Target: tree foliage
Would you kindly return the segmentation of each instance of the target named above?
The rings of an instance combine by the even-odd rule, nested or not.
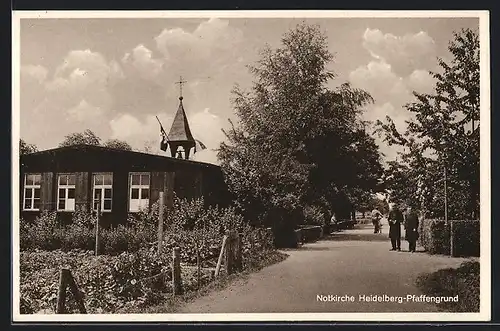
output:
[[[84,132],[73,133],[65,136],[64,140],[59,144],[59,147],[63,147],[77,145],[88,145],[101,146],[101,140],[94,132],[87,128]]]
[[[388,116],[385,122],[378,121],[378,130],[385,135],[385,140],[390,144],[405,146],[407,150],[402,156],[403,164],[391,164],[386,175],[393,180],[387,182],[387,187],[398,194],[397,199],[422,208],[433,216],[444,216],[444,178],[446,173],[447,194],[449,205],[448,213],[450,217],[465,218],[478,217],[479,213],[479,91],[480,87],[479,74],[479,39],[477,33],[469,29],[465,29],[455,34],[448,47],[452,57],[448,63],[442,59],[437,60],[441,71],[431,73],[436,82],[434,92],[430,94],[414,93],[416,101],[404,106],[415,115],[414,119],[407,122],[407,130],[403,133],[398,132],[392,120]]]
[[[38,151],[38,149],[36,145],[27,143],[22,139],[20,139],[19,143],[19,147],[20,155],[23,155],[33,153]]]
[[[110,148],[132,151],[132,147],[126,142],[122,140],[116,139],[109,139],[103,143],[101,138],[97,136],[94,132],[87,128],[84,132],[79,132],[70,134],[65,136],[64,140],[59,144],[59,147],[71,146],[76,145],[85,145],[102,146]]]
[[[379,153],[373,139],[366,133],[364,123],[358,118],[364,106],[373,101],[371,96],[363,90],[354,89],[347,82],[334,90],[327,89],[327,83],[336,76],[327,67],[333,60],[324,35],[317,26],[300,25],[283,36],[281,48],[272,49],[268,46],[262,50],[260,60],[249,68],[254,77],[252,91],[244,91],[237,86],[233,90],[233,104],[238,119],[226,133],[229,142],[221,144],[218,155],[230,189],[234,193],[237,205],[247,218],[275,227],[292,226],[304,218],[303,211],[306,206],[318,206],[329,220],[332,210],[350,216],[351,204],[365,192],[374,190],[382,171]]]
[[[109,139],[111,140],[107,140],[104,144],[105,147],[111,148],[124,150],[128,151],[132,151],[132,147],[127,142],[117,139]]]

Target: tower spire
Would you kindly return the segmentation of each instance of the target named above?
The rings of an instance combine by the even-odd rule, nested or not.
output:
[[[179,100],[182,100],[183,99],[182,90],[183,84],[184,84],[188,81],[183,80],[183,78],[184,77],[180,76],[180,80],[175,84],[179,84],[180,89],[180,93]]]

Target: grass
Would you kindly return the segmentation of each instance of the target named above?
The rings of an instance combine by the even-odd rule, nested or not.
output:
[[[207,284],[197,291],[192,291],[181,295],[175,296],[171,294],[166,296],[164,302],[158,305],[140,308],[136,307],[132,307],[124,309],[118,312],[124,314],[148,314],[171,313],[175,313],[186,304],[210,293],[224,289],[235,281],[246,280],[250,274],[260,270],[263,268],[273,264],[278,263],[286,259],[288,255],[278,251],[272,251],[266,257],[254,266],[232,275],[227,275],[223,273],[214,281]]]
[[[426,295],[433,296],[454,296],[458,295],[458,302],[443,302],[438,304],[438,308],[443,311],[452,312],[479,312],[480,293],[479,292],[479,262],[474,261],[463,262],[460,267],[455,269],[451,268],[439,270],[433,273],[420,276],[417,280],[417,285]]]

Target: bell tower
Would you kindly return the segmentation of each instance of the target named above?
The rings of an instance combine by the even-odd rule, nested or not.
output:
[[[181,76],[179,81],[175,84],[179,84],[180,88],[179,105],[171,127],[168,136],[168,144],[170,148],[171,156],[176,158],[180,158],[189,159],[190,152],[192,148],[195,148],[196,142],[191,132],[185,111],[183,105],[182,86],[186,83]]]

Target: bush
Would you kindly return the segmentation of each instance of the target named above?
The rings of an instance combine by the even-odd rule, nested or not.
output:
[[[303,211],[304,215],[304,223],[310,225],[314,225],[323,226],[325,223],[325,219],[326,219],[324,214],[320,207],[314,206],[306,206]]]
[[[474,256],[478,257],[480,254],[480,222],[472,220],[460,221],[456,221],[452,221],[453,225],[453,256]]]
[[[447,226],[443,220],[424,220],[420,222],[419,231],[420,235],[419,242],[429,254],[439,254],[450,255],[450,224],[453,223],[453,256],[479,256],[480,238],[479,230],[480,226],[479,221],[463,221],[451,220]]]
[[[421,244],[429,254],[441,254],[448,255],[450,254],[449,245],[449,227],[446,226],[444,220],[424,220],[420,222],[419,240]]]
[[[204,207],[203,198],[191,201],[174,198],[174,209],[169,212],[165,209],[164,213],[166,217],[164,226],[165,234],[164,241],[166,250],[176,246],[181,247],[181,262],[189,264],[196,264],[198,246],[202,261],[207,261],[208,265],[216,263],[221,247],[223,235],[229,230],[235,230],[242,234],[246,249],[258,251],[273,248],[273,238],[267,230],[252,227],[232,208]],[[75,249],[87,250],[91,251],[95,250],[95,216],[83,209],[78,209],[73,215],[72,224],[64,226],[57,224],[56,213],[43,212],[30,226],[25,222],[21,221],[21,251],[45,250],[49,251],[54,250],[69,251]],[[120,225],[114,228],[100,230],[100,242],[99,253],[107,255],[117,255],[123,252],[134,252],[144,248],[153,247],[157,239],[157,224],[159,209],[158,204],[154,204],[150,210],[144,210],[136,214],[128,215],[128,226]]]
[[[444,310],[454,312],[479,312],[480,294],[480,266],[479,262],[468,262],[463,263],[458,269],[443,269],[430,274],[420,276],[417,280],[417,286],[421,288],[424,293],[430,296],[454,296],[458,295],[458,302],[442,302],[437,306]]]
[[[321,238],[323,231],[322,227],[320,226],[302,226],[300,230],[301,234],[300,235],[303,243],[318,241]]]

